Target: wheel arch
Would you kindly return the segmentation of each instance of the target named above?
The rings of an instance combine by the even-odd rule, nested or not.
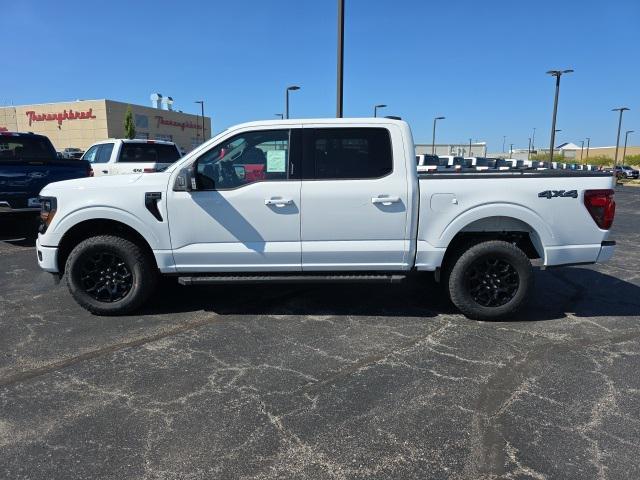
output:
[[[119,236],[127,239],[139,245],[154,261],[157,265],[152,247],[146,238],[134,228],[127,224],[120,221],[107,218],[92,218],[94,219],[84,220],[77,223],[65,231],[58,245],[58,254],[57,258],[58,270],[61,276],[64,272],[66,261],[69,255],[75,246],[82,241],[93,236],[106,234]]]

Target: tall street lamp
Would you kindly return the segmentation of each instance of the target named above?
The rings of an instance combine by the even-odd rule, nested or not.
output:
[[[535,139],[536,127],[534,127],[533,130],[533,134],[531,138],[531,149],[532,151],[535,150]]]
[[[198,100],[193,103],[200,104],[201,108],[202,125],[203,137],[203,142],[206,141],[206,131],[204,115],[204,101],[202,100]]]
[[[435,140],[436,124],[437,120],[442,120],[446,118],[444,116],[440,116],[438,117],[434,117],[433,124],[432,143],[432,155],[436,154],[435,153]]]
[[[623,112],[629,110],[629,108],[627,107],[619,107],[611,110],[614,111],[619,111],[619,121],[617,133],[616,149],[615,151],[614,166],[618,165],[617,164],[619,145],[620,133],[621,129],[622,119]]]
[[[472,140],[470,137],[469,142],[469,157],[473,156],[472,155]]]
[[[344,56],[344,0],[337,0],[337,28],[338,32],[337,47],[337,88],[336,111],[336,118],[343,118],[343,78]]]
[[[629,130],[625,132],[625,140],[623,153],[622,164],[624,164],[626,155],[627,142],[629,134],[634,132],[633,130]]]
[[[275,113],[274,116],[279,117],[281,119],[285,118],[284,117],[284,114],[282,113]]]
[[[584,144],[584,140],[582,140],[581,143],[581,154],[580,158],[581,162],[583,162],[583,158]]]
[[[586,139],[587,141],[587,145],[586,156],[587,160],[589,156],[590,140],[590,137],[587,137]]]
[[[513,145],[515,145],[511,143],[510,146],[510,159],[513,155]]]
[[[379,104],[374,106],[374,118],[377,117],[377,110],[380,108],[384,108],[388,106],[385,104]]]
[[[298,90],[301,88],[298,86],[295,85],[287,87],[286,91],[285,110],[285,118],[289,120],[289,92],[292,91]]]
[[[526,159],[530,160],[531,153],[532,147],[532,137],[529,137],[528,142],[529,140],[528,151],[528,158]]]
[[[556,131],[555,127],[556,123],[558,101],[560,85],[560,79],[563,74],[575,72],[571,68],[566,70],[552,70],[545,72],[556,78],[556,84],[554,106],[553,112],[551,133],[550,146],[550,161],[553,161],[553,155],[555,143],[555,135]]]
[[[502,152],[503,154],[505,151],[505,146],[506,136],[503,136]]]

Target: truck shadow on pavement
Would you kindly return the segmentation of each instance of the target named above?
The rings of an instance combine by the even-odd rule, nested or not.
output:
[[[435,282],[429,274],[394,285],[366,284],[239,285],[183,287],[170,280],[164,281],[148,307],[139,313],[144,315],[163,314],[203,310],[223,315],[240,315],[349,316],[418,317],[430,318],[440,315],[460,315],[448,299],[442,286]],[[526,322],[564,319],[570,315],[578,317],[627,317],[640,315],[640,286],[589,268],[581,267],[569,267],[545,271],[536,270],[534,292],[527,306],[515,317],[504,321],[522,321]]]
[[[0,242],[4,242],[23,247],[34,247],[36,242],[39,219],[38,215],[32,213],[28,214],[18,213],[20,214],[13,213],[4,216],[0,216]]]

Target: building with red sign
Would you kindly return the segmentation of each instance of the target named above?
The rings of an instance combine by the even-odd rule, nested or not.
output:
[[[171,103],[156,103],[158,108],[124,103],[106,99],[0,107],[0,131],[32,132],[48,136],[58,151],[71,147],[76,147],[84,150],[94,143],[109,138],[122,138],[124,134],[124,120],[127,109],[130,105],[135,119],[136,138],[174,141],[185,153],[211,137],[211,119],[204,116],[204,127],[202,117],[173,110]]]

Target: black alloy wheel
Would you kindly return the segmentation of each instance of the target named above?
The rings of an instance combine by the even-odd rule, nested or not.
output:
[[[99,301],[110,303],[123,299],[130,292],[133,285],[133,276],[123,259],[116,254],[109,251],[105,250],[96,252],[85,258],[81,266],[80,281],[85,292],[93,298]]]
[[[488,256],[475,261],[467,271],[465,277],[465,283],[470,295],[476,303],[485,307],[498,307],[506,304],[514,298],[518,290],[520,281],[516,270],[511,263],[502,258]]]

